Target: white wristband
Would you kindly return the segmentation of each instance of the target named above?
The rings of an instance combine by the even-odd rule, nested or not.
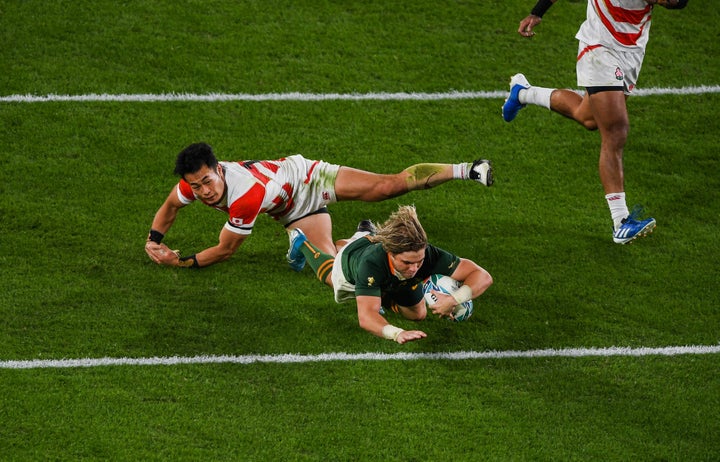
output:
[[[472,299],[472,289],[467,285],[462,285],[459,289],[452,294],[452,296],[458,304],[464,303]]]
[[[404,330],[390,324],[388,324],[382,327],[382,334],[384,338],[390,340],[397,341],[397,338]]]

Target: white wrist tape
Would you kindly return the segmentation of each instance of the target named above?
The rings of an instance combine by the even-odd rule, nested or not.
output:
[[[383,325],[382,334],[385,339],[396,341],[398,336],[405,330],[397,327],[390,324],[388,324],[384,326]]]
[[[459,289],[452,294],[452,296],[458,304],[461,304],[468,301],[472,299],[472,289],[467,285],[462,285]]]

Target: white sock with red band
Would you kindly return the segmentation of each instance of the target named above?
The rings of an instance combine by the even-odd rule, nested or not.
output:
[[[453,179],[467,179],[469,170],[473,164],[465,163],[451,165],[453,166]]]
[[[629,212],[626,204],[625,193],[623,192],[619,192],[617,193],[611,193],[606,195],[605,197],[609,207],[614,225],[614,229],[618,229],[622,223],[622,220],[628,216]]]

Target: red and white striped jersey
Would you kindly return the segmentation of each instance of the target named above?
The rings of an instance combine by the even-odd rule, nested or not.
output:
[[[644,0],[588,0],[587,13],[587,18],[576,35],[577,39],[589,45],[602,45],[610,48],[644,53],[648,41],[651,22],[652,6],[647,4]]]
[[[219,162],[224,172],[226,187],[225,199],[221,203],[215,204],[205,204],[227,213],[230,217],[224,228],[239,234],[249,235],[259,215],[265,213],[278,220],[292,211],[294,206],[294,184],[296,180],[283,168],[286,158],[275,160],[229,162],[223,161]],[[198,199],[189,184],[181,179],[177,186],[178,197],[182,203],[188,204]]]

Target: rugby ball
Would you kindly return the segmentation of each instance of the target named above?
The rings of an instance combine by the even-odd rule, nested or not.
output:
[[[423,283],[423,291],[426,304],[428,307],[435,304],[437,300],[437,296],[431,292],[433,290],[447,294],[453,294],[462,284],[449,276],[438,274],[434,274],[427,278]],[[473,309],[473,302],[470,300],[454,307],[453,312],[454,320],[458,322],[466,320],[472,315]]]

